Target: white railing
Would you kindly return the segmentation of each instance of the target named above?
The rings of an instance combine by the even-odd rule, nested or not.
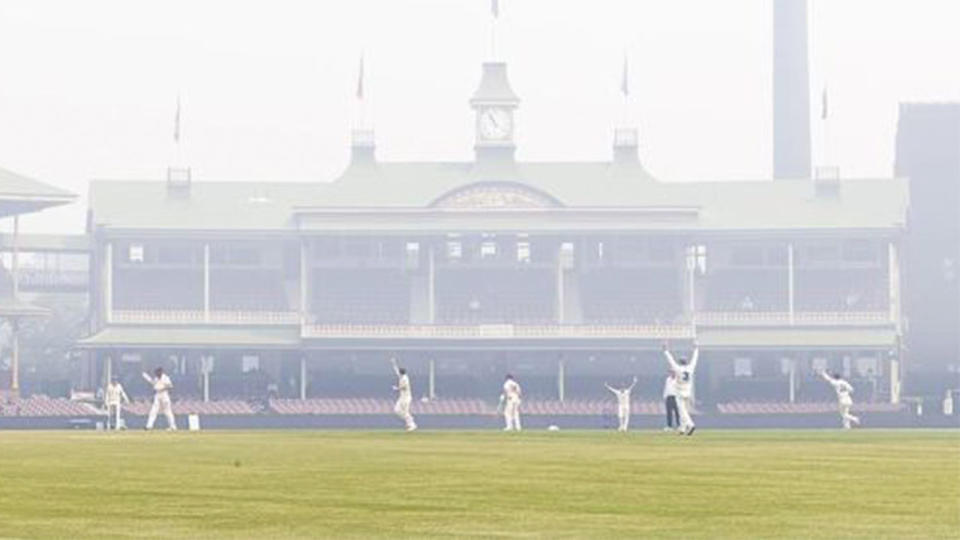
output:
[[[288,311],[212,311],[206,313],[202,310],[112,310],[110,322],[117,324],[216,324],[239,325],[295,325],[300,323],[300,317],[298,312]]]
[[[697,313],[695,319],[697,326],[871,326],[893,324],[888,311],[844,312],[795,312],[791,318],[790,312],[765,312],[747,311],[745,312],[705,312]]]
[[[464,339],[554,339],[558,338],[577,339],[688,339],[693,338],[693,328],[688,325],[513,325],[509,324],[487,325],[406,325],[376,324],[361,325],[345,324],[325,324],[321,325],[304,325],[301,335],[305,338],[363,338]]]

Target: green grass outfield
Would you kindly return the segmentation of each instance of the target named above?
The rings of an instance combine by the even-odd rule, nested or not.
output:
[[[779,537],[808,538],[960,538],[960,431],[865,430],[861,431],[705,431],[690,438],[650,431],[623,434],[595,431],[501,433],[492,431],[383,432],[357,431],[233,431],[128,433],[0,431],[0,537],[130,537],[153,538],[192,537],[280,538],[291,537],[411,537],[600,538],[631,537],[726,538]]]

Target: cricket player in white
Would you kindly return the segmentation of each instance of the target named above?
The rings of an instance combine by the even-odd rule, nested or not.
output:
[[[418,428],[410,412],[410,408],[412,400],[412,391],[409,379],[405,369],[398,367],[395,359],[391,358],[391,364],[398,379],[397,384],[392,388],[398,392],[398,397],[394,409],[395,414],[399,417],[404,420],[407,431],[413,431]]]
[[[612,387],[608,384],[604,382],[604,386],[616,396],[618,401],[618,416],[619,422],[618,431],[622,432],[626,432],[628,428],[631,410],[631,402],[630,398],[632,390],[637,382],[637,377],[634,377],[630,386],[619,389]]]
[[[695,425],[690,415],[693,382],[699,354],[699,350],[695,342],[693,352],[689,362],[683,357],[676,361],[665,343],[663,346],[663,350],[671,369],[675,373],[676,397],[680,421],[680,429],[678,433],[692,435],[695,430]]]
[[[521,425],[519,409],[521,404],[522,390],[511,374],[508,374],[505,380],[502,393],[500,397],[500,403],[502,407],[506,425],[503,431],[521,431]]]
[[[851,395],[853,392],[853,387],[841,377],[839,373],[835,373],[831,376],[825,371],[821,371],[821,375],[827,382],[831,384],[836,392],[838,399],[839,412],[842,420],[843,429],[851,429],[851,423],[859,425],[861,420],[857,417],[849,413],[852,406],[852,400]]]
[[[112,421],[114,430],[120,430],[122,403],[130,403],[129,399],[118,379],[113,378],[107,387],[105,392],[104,401],[107,411],[107,428],[109,431]]]
[[[146,428],[148,430],[152,430],[158,413],[162,410],[168,422],[168,431],[173,431],[177,430],[169,392],[173,387],[172,381],[163,371],[163,369],[158,367],[152,376],[145,372],[142,374],[144,379],[152,386],[155,392],[154,399],[148,417]]]

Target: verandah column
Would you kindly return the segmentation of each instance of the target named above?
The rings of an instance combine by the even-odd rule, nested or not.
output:
[[[435,260],[435,246],[432,241],[428,243],[427,258],[428,281],[427,288],[427,300],[428,316],[427,320],[429,324],[436,324],[436,307],[435,284],[436,273]]]
[[[203,295],[204,322],[210,322],[210,247],[209,243],[204,243],[203,260]]]
[[[565,398],[565,365],[564,358],[561,356],[558,361],[557,387],[558,393],[558,397],[559,401],[564,402]]]
[[[113,242],[107,242],[105,248],[105,259],[104,263],[105,267],[104,306],[105,310],[104,315],[107,323],[112,322],[113,302]]]
[[[302,401],[306,399],[307,381],[306,353],[301,353],[300,358],[299,390],[299,399]]]
[[[11,391],[15,396],[19,394],[19,320],[16,316],[10,319],[12,332],[11,339],[11,374],[10,387]],[[13,215],[13,241],[11,267],[12,289],[13,300],[16,302],[19,296],[19,219],[17,215]]]
[[[300,275],[299,306],[301,325],[306,325],[309,307],[308,305],[309,281],[309,272],[310,268],[309,261],[309,248],[307,238],[301,238],[300,245]]]
[[[787,246],[788,283],[788,303],[789,323],[793,326],[795,318],[795,289],[794,254],[794,247],[791,241]]]

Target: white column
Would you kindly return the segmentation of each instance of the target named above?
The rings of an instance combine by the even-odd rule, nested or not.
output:
[[[203,292],[204,296],[203,300],[204,312],[204,322],[210,322],[210,247],[209,243],[204,243],[204,285]]]
[[[558,398],[562,403],[565,399],[565,361],[561,358],[558,362],[558,378],[557,382],[558,386]]]
[[[18,395],[19,391],[19,320],[15,317],[10,319],[12,332],[11,341],[11,374],[10,389],[14,395]],[[11,263],[12,294],[15,301],[18,299],[19,293],[19,219],[17,215],[13,215],[13,239]]]
[[[687,259],[686,263],[688,291],[687,290],[688,302],[688,308],[691,320],[695,319],[696,309],[695,284],[695,280],[698,254],[696,246],[691,246],[687,248]]]
[[[300,365],[299,396],[300,400],[306,400],[307,381],[306,355],[301,353],[300,360]]]
[[[15,215],[13,217],[13,230],[12,249],[11,270],[12,288],[14,301],[18,298],[19,292],[19,216]]]
[[[209,386],[210,373],[213,367],[213,360],[212,356],[207,355],[201,357],[201,366],[203,390],[203,402],[209,402],[210,397]]]
[[[308,294],[309,272],[310,267],[309,260],[309,253],[307,239],[302,238],[300,245],[300,285],[299,306],[301,325],[306,324],[308,313]]]
[[[796,385],[796,378],[797,362],[796,358],[791,357],[789,360],[789,403],[795,403]]]
[[[104,388],[106,388],[112,380],[112,361],[110,355],[105,355],[104,360],[103,370],[104,374]]]
[[[899,253],[896,245],[892,240],[888,244],[888,278],[889,300],[889,314],[891,322],[894,323],[899,335],[901,328],[901,305],[900,282],[900,274]]]
[[[794,247],[792,242],[787,244],[788,283],[788,303],[789,321],[791,325],[794,324],[795,312],[795,291],[794,254]]]
[[[427,294],[428,298],[428,324],[436,324],[435,275],[436,271],[435,266],[435,250],[434,243],[430,242],[427,252],[428,256],[427,264],[428,274]]]
[[[19,395],[19,318],[13,318],[10,320],[12,333],[11,338],[11,374],[10,387],[11,391],[15,396]]]
[[[556,322],[562,325],[565,321],[565,307],[564,284],[563,252],[562,241],[558,246],[557,251],[556,280]]]
[[[105,317],[108,324],[112,322],[113,302],[113,242],[107,242],[105,249],[106,281],[104,291]]]
[[[429,376],[428,381],[429,389],[428,391],[429,399],[432,400],[436,399],[435,372],[435,360],[431,358],[429,361]]]
[[[890,404],[900,404],[900,392],[901,388],[900,377],[900,363],[898,358],[892,357],[890,360],[889,370],[890,388]]]

